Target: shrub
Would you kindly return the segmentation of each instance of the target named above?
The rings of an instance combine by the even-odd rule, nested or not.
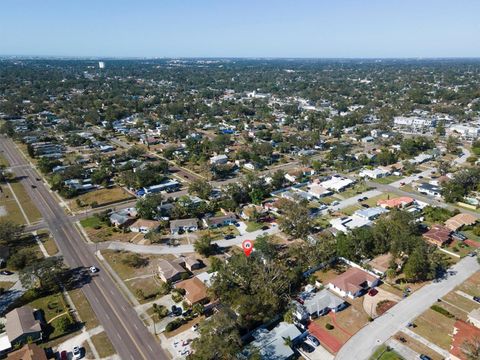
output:
[[[180,318],[176,319],[167,324],[165,330],[166,332],[170,332],[178,328],[185,323],[185,320]]]
[[[447,310],[438,305],[432,305],[430,308],[434,311],[435,311],[449,318],[453,318],[456,317]]]
[[[331,324],[329,323],[328,322],[325,326],[327,330],[333,330],[334,328],[335,327]]]
[[[177,292],[172,292],[172,299],[175,303],[179,303],[181,300],[182,302],[183,296]]]

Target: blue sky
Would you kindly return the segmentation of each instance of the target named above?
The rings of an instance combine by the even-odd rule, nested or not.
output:
[[[480,57],[480,0],[169,0],[1,0],[0,5],[0,55],[29,55],[123,57],[418,57]]]

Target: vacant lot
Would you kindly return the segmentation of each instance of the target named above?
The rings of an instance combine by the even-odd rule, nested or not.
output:
[[[399,332],[394,336],[397,340],[401,337],[405,338],[407,341],[404,345],[408,346],[410,348],[414,351],[420,354],[424,354],[429,356],[432,360],[443,360],[443,356],[430,349],[429,347],[409,336],[402,332]]]
[[[131,199],[134,199],[134,196],[121,187],[115,187],[109,188],[101,189],[89,192],[85,194],[80,195],[71,201],[70,201],[69,205],[73,211],[84,209],[86,207],[90,207],[93,203],[95,208],[95,206],[100,206],[123,201]]]
[[[412,329],[414,332],[442,348],[446,350],[450,350],[451,340],[451,334],[453,330],[453,326],[455,322],[455,318],[450,318],[433,310],[429,309],[418,317],[414,322],[417,326],[416,328]]]
[[[397,181],[402,179],[403,178],[402,176],[392,175],[390,176],[384,177],[372,180],[373,181],[382,184],[390,184]]]
[[[0,186],[1,191],[0,192],[0,218],[3,219],[12,221],[18,224],[26,224],[26,220],[22,213],[9,188],[5,183],[1,183]]]
[[[154,300],[158,294],[160,282],[155,276],[158,271],[156,264],[156,260],[163,259],[172,260],[176,258],[172,255],[144,255],[136,254],[124,251],[103,250],[102,254],[114,270],[122,279],[126,285],[137,298],[140,302],[144,302]],[[137,259],[140,266],[134,266]]]
[[[115,352],[114,348],[105,332],[101,332],[100,334],[95,335],[91,337],[91,339],[101,358],[103,358],[111,356],[115,354]]]
[[[462,291],[472,296],[480,296],[480,272],[477,272],[469,278],[458,287],[457,289]]]

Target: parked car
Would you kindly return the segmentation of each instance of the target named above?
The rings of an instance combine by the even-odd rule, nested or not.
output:
[[[364,203],[365,204],[361,204],[362,207],[366,208],[370,208],[370,206],[369,205]]]
[[[0,275],[7,275],[5,276],[13,275],[13,272],[12,272],[8,270],[2,270],[4,271],[0,271]]]
[[[34,189],[37,187],[36,185],[32,184],[31,183],[31,188]]]
[[[480,303],[480,297],[479,296],[475,296],[474,295],[473,300]]]
[[[314,336],[310,334],[306,336],[306,339],[312,344],[316,347],[318,347],[320,344],[319,340]]]
[[[268,230],[269,228],[269,226],[265,225],[263,226],[262,226],[261,230]]]
[[[315,351],[315,348],[309,344],[305,342],[303,342],[300,346],[301,349],[307,353],[311,353]]]
[[[400,182],[401,187],[402,186],[406,185],[406,183],[404,182]]]
[[[368,294],[373,297],[374,296],[377,294],[378,294],[378,290],[374,288],[373,288],[369,290]]]
[[[198,323],[196,324],[194,324],[191,329],[193,330],[191,331],[197,331],[198,329],[198,325],[199,327]]]
[[[73,359],[76,360],[81,359],[82,355],[81,348],[79,346],[75,346],[73,349],[72,353],[73,355]]]
[[[335,202],[334,200],[331,204],[332,206],[336,206],[340,204],[340,202],[335,200]]]
[[[408,341],[403,337],[400,337],[399,340],[400,342],[405,343]]]
[[[226,240],[233,239],[235,238],[235,235],[232,234],[228,234],[224,236],[225,241]]]
[[[430,357],[424,354],[422,354],[418,357],[422,360],[432,360]]]
[[[65,350],[61,352],[60,355],[60,360],[68,360],[67,350],[66,352]]]
[[[171,309],[171,313],[175,316],[180,316],[182,313],[182,308],[180,307],[175,306],[177,305],[172,305]]]
[[[463,234],[459,232],[455,232],[452,234],[452,238],[459,241],[463,241],[467,240],[467,237]]]

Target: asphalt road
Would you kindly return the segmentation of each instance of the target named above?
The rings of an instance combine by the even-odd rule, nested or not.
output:
[[[169,359],[160,346],[160,345],[146,328],[133,309],[105,271],[101,271],[93,277],[91,282],[83,286],[82,290],[89,301],[97,318],[104,328],[116,351],[121,358],[134,360],[143,359]],[[71,268],[86,267],[94,265],[101,269],[100,264],[74,225],[42,181],[36,181],[40,176],[29,164],[19,152],[12,141],[4,137],[0,137],[0,148],[29,195],[41,213],[63,256],[65,261]],[[33,184],[37,188],[32,188]]]
[[[368,359],[375,348],[386,341],[397,332],[401,330],[410,322],[425,311],[439,298],[444,296],[458,285],[463,282],[471,275],[480,270],[480,266],[476,257],[466,257],[450,269],[453,275],[448,275],[445,279],[426,285],[407,298],[401,301],[383,315],[365,326],[351,338],[347,342],[340,350],[334,359],[339,360],[361,360]]]

